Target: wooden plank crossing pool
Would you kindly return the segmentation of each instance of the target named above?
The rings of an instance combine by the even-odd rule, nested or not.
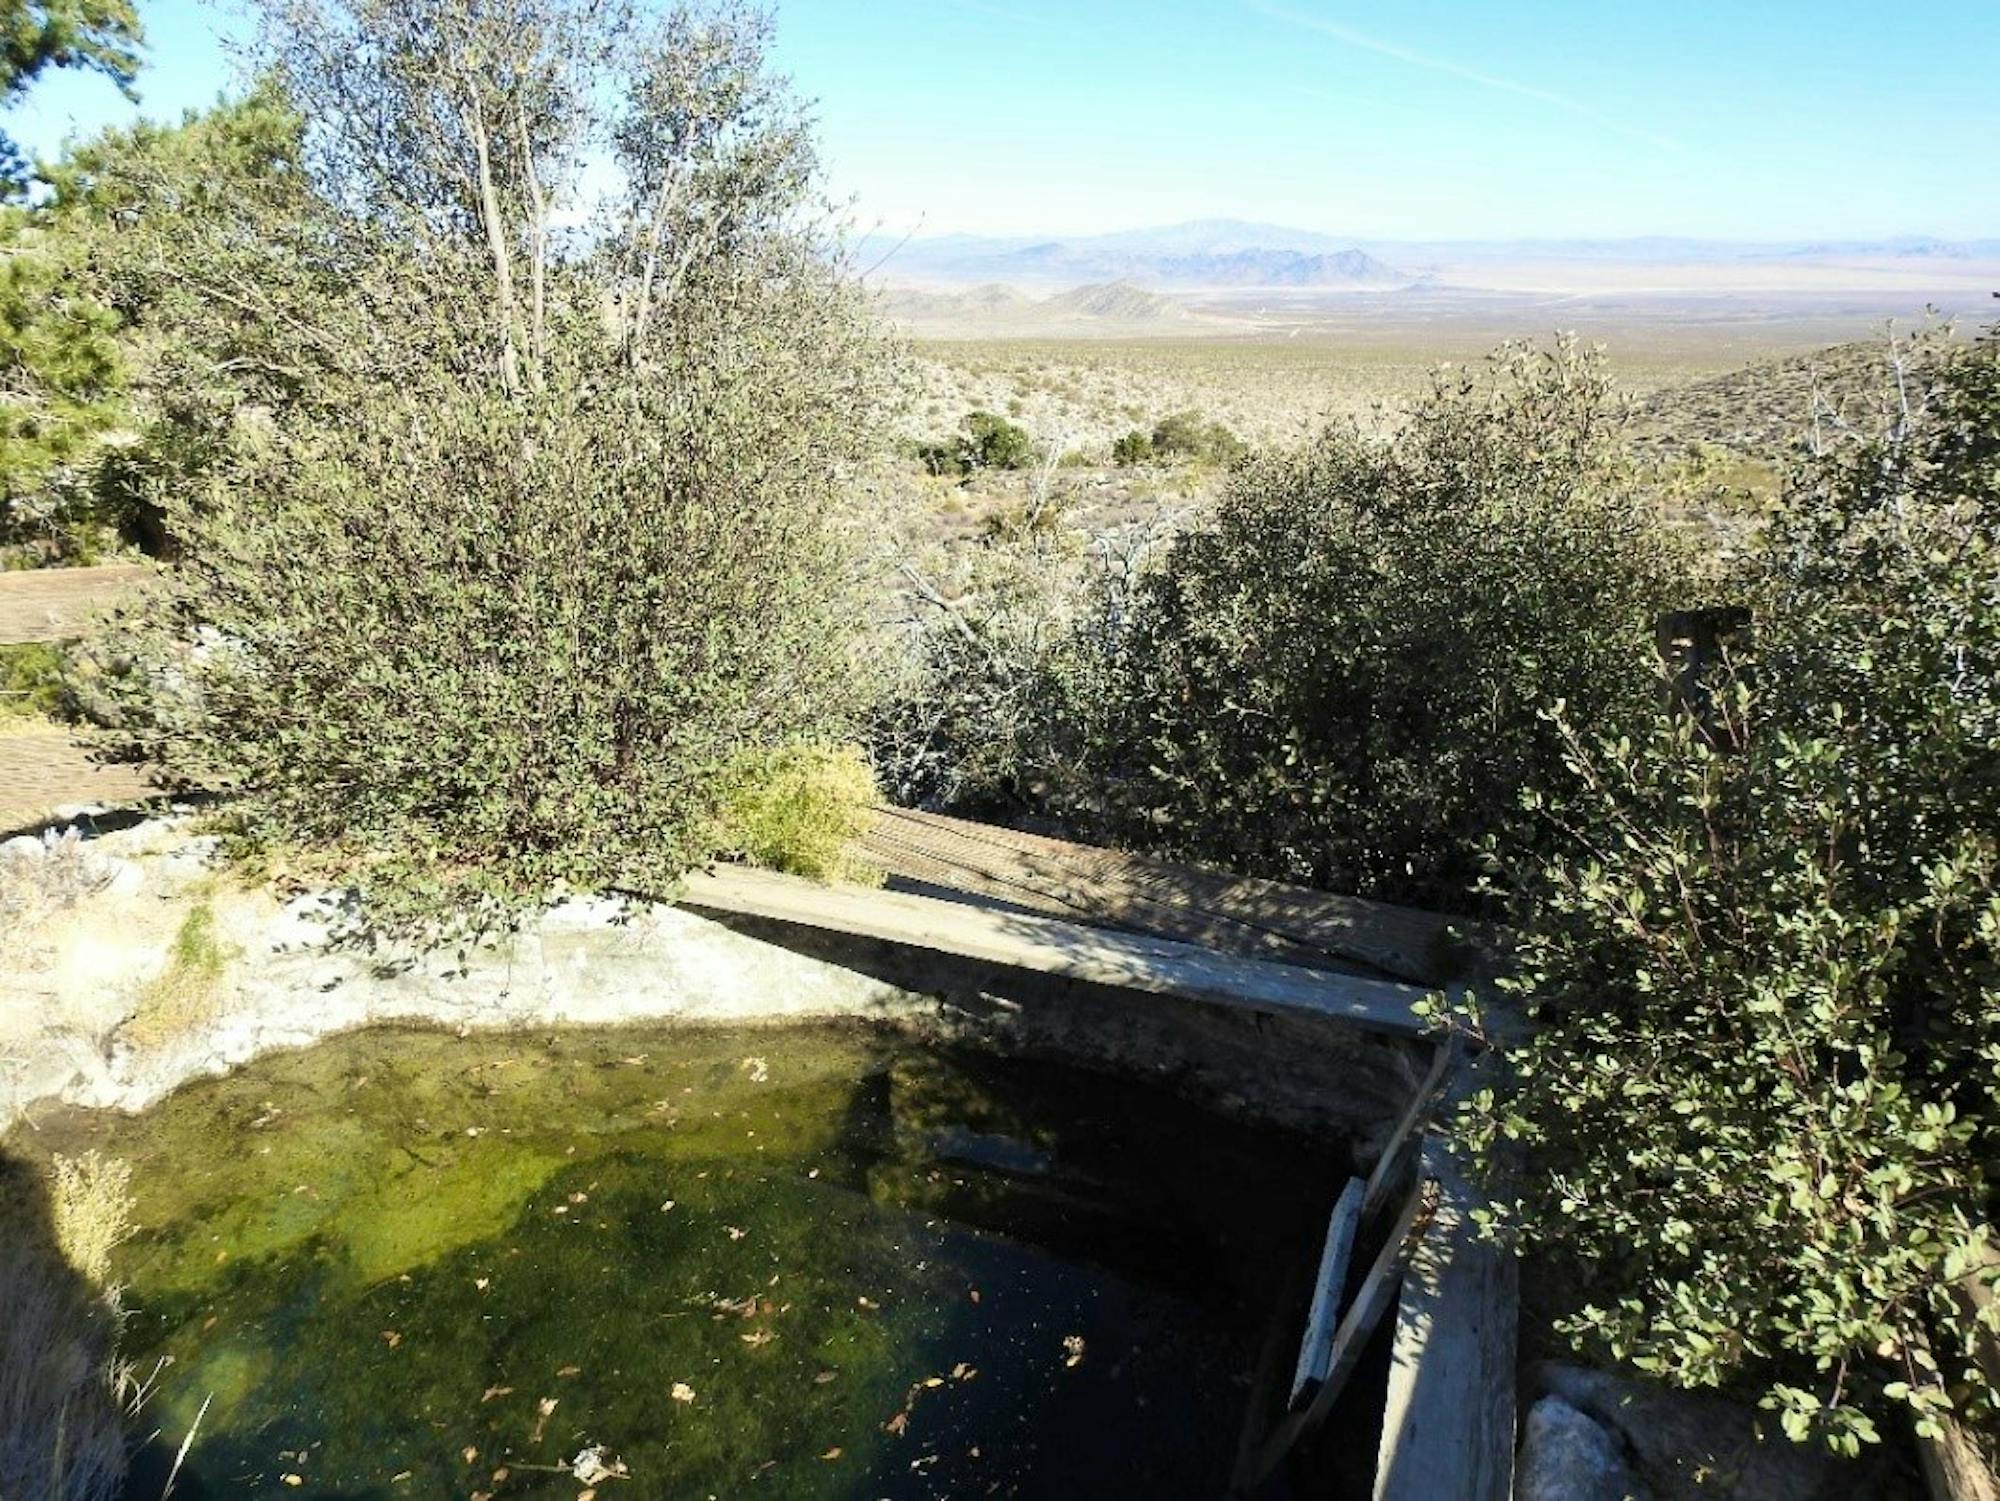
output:
[[[1367,1029],[1416,1037],[1425,1027],[1414,1006],[1429,992],[1416,986],[1235,955],[1175,939],[1098,928],[1054,917],[920,895],[855,886],[831,886],[738,866],[719,866],[687,877],[680,904],[700,910],[785,923],[918,948],[949,957],[1023,969],[1129,990],[1174,996],[1271,1013],[1293,1013],[1346,1021]]]

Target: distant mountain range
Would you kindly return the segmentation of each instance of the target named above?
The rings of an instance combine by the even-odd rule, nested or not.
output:
[[[1614,264],[1747,265],[1759,263],[1838,264],[1857,262],[1911,264],[2000,260],[2000,240],[1946,241],[1922,236],[1780,244],[1654,236],[1625,239],[1414,241],[1375,241],[1234,219],[1203,219],[1163,227],[1065,238],[952,235],[897,241],[872,235],[855,248],[862,265],[877,266],[875,277],[886,284],[945,286],[1000,283],[1043,288],[1124,282],[1155,292],[1237,288],[1386,290],[1426,282],[1442,267],[1459,268],[1500,261]]]
[[[1229,332],[1248,326],[1192,310],[1175,297],[1122,281],[1082,285],[1036,299],[1010,286],[988,283],[964,289],[892,287],[882,292],[878,306],[892,321],[914,331],[936,335],[990,334],[1083,336],[1167,332]]]
[[[1203,220],[1162,228],[1060,239],[992,238],[956,235],[910,241],[900,246],[865,242],[858,252],[864,264],[886,257],[878,274],[885,280],[907,283],[1008,283],[1045,286],[1128,282],[1150,289],[1370,287],[1385,289],[1406,284],[1414,278],[1347,242],[1312,232],[1231,220]]]

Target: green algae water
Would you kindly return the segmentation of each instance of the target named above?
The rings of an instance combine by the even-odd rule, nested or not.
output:
[[[119,1253],[130,1318],[125,1349],[142,1373],[164,1365],[147,1419],[162,1428],[130,1494],[153,1501],[177,1441],[208,1401],[176,1497],[456,1498],[947,1497],[1179,1497],[1224,1493],[1263,1337],[1342,1164],[1326,1145],[1230,1123],[1157,1089],[1054,1066],[935,1049],[862,1028],[613,1031],[462,1039],[411,1030],[358,1033],[187,1088],[139,1120],[76,1115],[42,1124],[40,1151],[104,1150],[132,1162],[141,1230]]]

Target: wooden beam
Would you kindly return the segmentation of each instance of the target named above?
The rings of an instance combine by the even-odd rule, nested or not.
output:
[[[1099,984],[1269,1013],[1294,1013],[1348,1022],[1360,1027],[1410,1038],[1426,1027],[1414,1008],[1427,992],[1415,987],[1219,954],[1191,944],[1082,926],[1058,920],[855,886],[829,886],[741,866],[719,866],[687,876],[678,902],[689,907],[815,928]]]
[[[1325,1380],[1331,1365],[1332,1349],[1356,1233],[1360,1225],[1366,1184],[1358,1178],[1350,1178],[1337,1199],[1330,1218],[1287,1407],[1296,1408],[1312,1386]]]
[[[1413,1237],[1435,1196],[1430,1184],[1419,1183],[1408,1197],[1402,1211],[1362,1283],[1335,1336],[1326,1374],[1307,1407],[1284,1418],[1264,1445],[1249,1473],[1238,1477],[1237,1493],[1255,1492],[1275,1475],[1298,1447],[1323,1425],[1356,1369],[1370,1338],[1393,1302]]]
[[[1421,1157],[1424,1180],[1437,1185],[1437,1206],[1415,1247],[1402,1282],[1373,1496],[1374,1501],[1427,1501],[1448,1496],[1457,1501],[1510,1501],[1513,1485],[1517,1303],[1517,1266],[1512,1250],[1481,1238],[1471,1216],[1484,1199],[1465,1179],[1442,1136],[1427,1136]]]
[[[1459,1038],[1454,1033],[1436,1045],[1431,1065],[1395,1125],[1368,1180],[1361,1213],[1363,1222],[1371,1222],[1410,1179],[1436,1103],[1449,1081],[1460,1056]]]
[[[1461,977],[1468,955],[1497,941],[1491,930],[1417,910],[1257,880],[908,809],[884,807],[857,850],[898,879],[957,890],[1074,921],[1104,923],[1257,957],[1321,967],[1358,963],[1380,974],[1430,986]]]
[[[152,566],[140,564],[81,568],[36,569],[0,573],[0,644],[21,644],[63,640],[81,635],[95,615],[126,597],[155,574]]]

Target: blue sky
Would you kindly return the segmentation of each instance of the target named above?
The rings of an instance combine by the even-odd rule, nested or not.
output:
[[[1338,0],[792,0],[779,6],[780,62],[817,104],[835,188],[856,198],[863,219],[890,232],[1080,233],[1215,216],[1255,218],[1373,239],[1676,235],[1775,240],[1930,233],[1951,237],[2000,237],[2000,191],[1991,156],[2000,136],[2000,94],[1990,77],[2000,46],[2000,0],[1720,0],[1361,4]],[[231,81],[225,41],[245,23],[197,0],[140,0],[153,58],[140,83],[146,113],[168,114],[209,101]],[[0,124],[34,149],[133,112],[102,80],[47,77]]]

